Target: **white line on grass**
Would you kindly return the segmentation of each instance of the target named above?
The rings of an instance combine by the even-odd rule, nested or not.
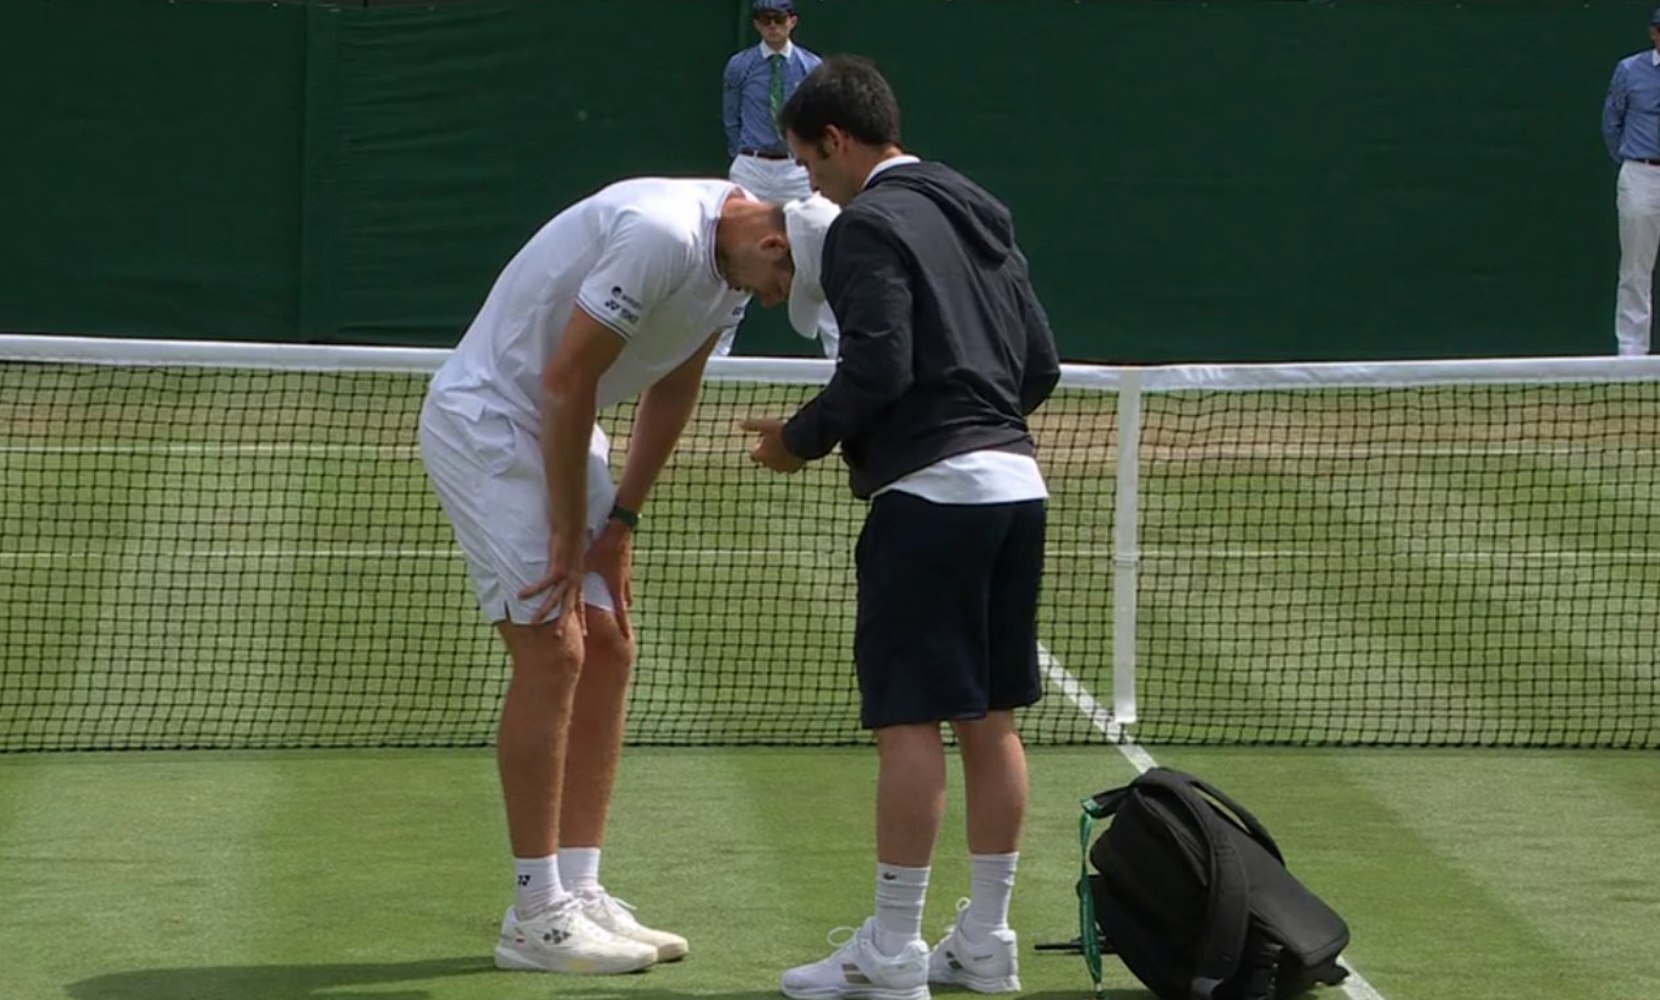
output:
[[[1140,774],[1158,766],[1152,755],[1124,733],[1122,727],[1111,714],[1087,689],[1079,679],[1068,670],[1040,642],[1038,649],[1040,667],[1053,685],[1061,691],[1095,727],[1106,736]],[[1351,1000],[1386,1000],[1345,958],[1338,961],[1350,973],[1340,988]]]
[[[456,550],[447,549],[161,549],[53,550],[13,552],[0,552],[0,561],[93,561],[107,559],[141,558],[162,560],[191,559],[221,560],[248,559],[418,559],[449,557],[456,554]]]
[[[1660,560],[1660,551],[1646,550],[1473,550],[1417,548],[1392,551],[1370,552],[1336,549],[1315,549],[1149,548],[1140,551],[1141,559],[1207,559],[1230,560],[1310,558],[1336,558],[1361,561],[1382,559],[1415,561],[1430,559],[1503,562],[1510,561],[1567,561],[1620,562]],[[1111,555],[1107,550],[1100,550],[1099,555],[1104,559]]]
[[[1660,551],[1635,550],[1625,551],[1447,551],[1363,552],[1311,549],[1151,549],[1141,552],[1143,559],[1208,559],[1231,560],[1302,558],[1332,558],[1358,562],[1380,560],[1421,562],[1427,560],[1513,562],[1576,562],[1615,563],[1660,561]],[[173,548],[58,549],[0,551],[0,561],[83,561],[128,558],[188,559],[421,559],[450,557],[456,551],[449,548]],[[836,555],[834,550],[784,546],[767,548],[640,548],[635,558],[648,562],[654,558],[685,559],[789,559],[805,554]],[[1050,550],[1048,554],[1057,559],[1110,558],[1110,550],[1087,548]]]
[[[15,444],[0,445],[0,453],[15,454],[69,455],[86,454],[159,455],[309,455],[371,457],[419,457],[417,446],[332,444],[314,444],[287,442],[273,443],[165,443],[61,445]]]
[[[1655,449],[1627,447],[1616,444],[1602,446],[1454,445],[1400,446],[1384,444],[1340,445],[1300,445],[1290,442],[1258,445],[1144,445],[1140,451],[1146,459],[1168,461],[1255,460],[1413,458],[1548,457],[1618,455],[1651,460],[1658,453]],[[22,443],[0,443],[0,454],[31,454],[54,455],[96,454],[313,455],[419,457],[416,445],[306,443],[302,442],[245,443],[229,442],[145,442],[77,444]],[[678,447],[677,452],[742,455],[740,451],[722,444],[703,445],[689,441]],[[1115,460],[1117,449],[1109,444],[1099,455],[1106,460]]]
[[[200,560],[275,559],[279,560],[338,559],[357,560],[448,559],[460,554],[455,548],[348,548],[151,548],[92,550],[41,550],[0,552],[0,562],[73,562],[115,559]],[[830,550],[789,548],[773,549],[720,549],[654,548],[636,552],[636,560],[648,562],[657,557],[676,559],[787,559],[819,554],[836,555]]]
[[[1378,458],[1410,458],[1553,457],[1615,455],[1650,458],[1656,454],[1655,449],[1602,445],[1569,445],[1555,446],[1494,444],[1490,445],[1393,445],[1382,443],[1346,445],[1281,443],[1259,444],[1141,445],[1143,458],[1172,461],[1198,461],[1237,459],[1293,460],[1304,459],[1358,460]]]

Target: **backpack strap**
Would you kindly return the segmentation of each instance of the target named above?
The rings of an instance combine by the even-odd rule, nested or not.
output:
[[[1236,801],[1206,781],[1190,775],[1182,774],[1188,783],[1223,806],[1239,820],[1247,833],[1283,865],[1285,860],[1275,840],[1253,814]]]
[[[1199,947],[1190,993],[1191,1000],[1214,1000],[1218,988],[1238,970],[1244,952],[1249,914],[1249,884],[1244,862],[1220,824],[1224,822],[1214,811],[1214,807],[1193,790],[1194,779],[1187,775],[1156,767],[1142,775],[1138,783],[1165,791],[1191,817],[1207,848],[1209,897],[1206,914],[1206,928]]]
[[[1077,887],[1079,900],[1080,946],[1092,981],[1095,998],[1104,996],[1100,939],[1088,866],[1088,856],[1094,821],[1113,816],[1128,796],[1130,790],[1128,786],[1105,791],[1083,800],[1079,831],[1080,841],[1080,871]]]

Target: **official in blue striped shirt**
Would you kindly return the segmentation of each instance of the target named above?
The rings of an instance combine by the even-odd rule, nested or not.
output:
[[[1614,69],[1603,111],[1602,132],[1609,154],[1620,164],[1617,193],[1621,255],[1615,322],[1617,350],[1620,355],[1647,355],[1651,342],[1653,272],[1660,243],[1660,8],[1650,18],[1649,33],[1652,47],[1620,60]]]
[[[803,80],[822,61],[818,55],[793,43],[791,36],[799,20],[792,0],[753,0],[751,20],[762,41],[733,55],[724,69],[723,113],[728,155],[733,157],[729,178],[763,201],[780,205],[812,194],[807,172],[794,161],[776,125],[777,114]],[[834,358],[836,350],[835,334],[828,326],[819,336],[825,355]],[[723,357],[731,352],[735,331],[728,331],[717,345],[714,355]]]

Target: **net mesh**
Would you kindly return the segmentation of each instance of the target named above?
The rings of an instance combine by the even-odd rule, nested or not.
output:
[[[1151,395],[1146,400],[1141,501],[1142,580],[1138,638],[1143,658],[1142,739],[1185,742],[1254,741],[1310,743],[1653,746],[1660,738],[1660,503],[1660,383],[1473,385]]]
[[[0,624],[0,749],[482,745],[491,741],[508,667],[499,640],[480,615],[453,537],[427,484],[413,440],[426,374],[23,363],[0,364],[0,603],[9,611]],[[646,744],[829,744],[861,741],[850,658],[853,599],[852,549],[863,513],[836,462],[818,463],[796,477],[775,477],[750,465],[736,421],[746,415],[786,415],[809,397],[811,386],[728,380],[707,385],[696,417],[652,497],[635,553],[635,620],[640,649],[629,714],[629,739]],[[1027,724],[1035,740],[1075,742],[1089,738],[1092,723],[1063,701],[1035,708]],[[1073,436],[1094,423],[1086,407],[1111,400],[1077,393],[1055,407],[1056,427]],[[1070,484],[1080,514],[1055,540],[1092,530],[1086,499],[1097,483]],[[631,409],[602,414],[617,458],[627,449]],[[1098,646],[1088,629],[1071,631],[1080,653]]]
[[[1022,718],[1029,742],[1066,743],[1133,737],[1152,742],[1467,745],[1660,746],[1660,438],[1660,379],[1556,384],[1388,385],[1253,391],[1148,391],[1139,434],[1139,597],[1134,615],[1139,722],[1121,729],[1099,707],[1112,704],[1114,505],[1119,437],[1114,372],[1077,370],[1033,422],[1053,500],[1040,634],[1049,696]],[[508,671],[499,641],[483,619],[413,444],[430,358],[373,371],[264,368],[246,352],[201,346],[188,368],[155,361],[153,350],[116,365],[109,345],[97,365],[13,358],[0,369],[0,750],[484,745],[490,742]],[[834,460],[779,478],[748,464],[739,417],[789,414],[815,387],[779,379],[780,365],[724,362],[650,501],[634,557],[638,662],[629,710],[629,740],[644,744],[827,744],[861,742],[852,669],[853,545],[863,513]],[[618,457],[628,445],[630,409],[601,415]]]

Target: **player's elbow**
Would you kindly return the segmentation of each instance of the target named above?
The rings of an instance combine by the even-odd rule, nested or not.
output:
[[[573,406],[591,405],[595,395],[595,387],[592,380],[584,378],[579,373],[562,366],[550,366],[543,372],[540,380],[543,406],[550,410],[563,410]]]

